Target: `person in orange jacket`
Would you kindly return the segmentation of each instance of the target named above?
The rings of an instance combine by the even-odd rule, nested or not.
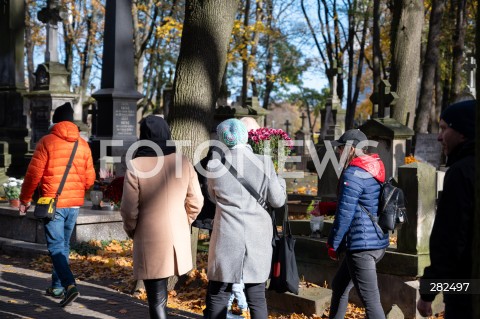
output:
[[[40,139],[26,173],[20,196],[21,204],[19,210],[21,215],[25,215],[30,205],[34,191],[38,185],[43,197],[55,197],[74,146],[75,142],[78,141],[78,146],[62,192],[58,199],[54,219],[50,221],[44,221],[44,227],[48,251],[53,263],[52,280],[52,286],[46,289],[46,294],[58,298],[63,298],[59,304],[63,307],[74,301],[79,295],[73,274],[69,266],[69,259],[70,239],[76,222],[80,206],[84,204],[85,191],[94,184],[95,173],[91,151],[87,142],[80,137],[79,129],[73,122],[73,110],[70,103],[65,103],[55,109],[52,119],[53,125],[48,134]]]

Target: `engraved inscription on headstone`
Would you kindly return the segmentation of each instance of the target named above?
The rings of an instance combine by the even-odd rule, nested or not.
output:
[[[117,107],[114,107],[114,129],[113,136],[122,137],[120,136],[130,137],[135,136],[136,132],[136,114],[135,109],[131,107],[129,103],[119,103]]]
[[[32,139],[31,141],[33,148],[40,139],[42,137],[48,133],[48,129],[50,125],[50,107],[46,105],[36,106],[32,107],[31,122],[32,120]]]
[[[437,168],[441,165],[442,145],[437,140],[437,134],[432,134],[418,133],[416,139],[414,157],[421,161],[429,164]]]

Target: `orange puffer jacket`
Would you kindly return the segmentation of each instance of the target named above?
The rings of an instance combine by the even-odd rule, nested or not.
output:
[[[34,191],[40,183],[41,187],[41,195],[47,197],[55,197],[55,196],[69,160],[75,141],[79,140],[78,147],[73,162],[57,204],[58,208],[81,206],[84,204],[85,191],[91,187],[94,183],[95,177],[95,172],[90,148],[87,142],[80,136],[78,128],[74,123],[67,121],[63,121],[54,125],[49,134],[43,137],[38,143],[26,173],[20,196],[21,202],[25,204],[31,201]]]

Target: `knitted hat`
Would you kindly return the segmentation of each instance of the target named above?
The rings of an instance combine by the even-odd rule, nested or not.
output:
[[[58,123],[62,121],[68,121],[73,122],[73,114],[74,112],[72,107],[70,103],[68,102],[60,106],[55,109],[53,114],[52,121],[54,123]]]
[[[445,109],[441,114],[440,118],[446,122],[448,126],[465,136],[466,139],[473,139],[475,135],[475,120],[476,104],[476,100],[469,100],[452,104]]]
[[[248,140],[248,134],[246,126],[238,119],[229,119],[220,123],[217,127],[217,133],[219,140],[226,144],[230,148],[236,145],[241,144],[246,144]]]

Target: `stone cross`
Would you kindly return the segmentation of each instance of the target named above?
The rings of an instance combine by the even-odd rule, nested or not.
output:
[[[287,134],[288,136],[289,132],[289,128],[291,124],[288,119],[287,119],[284,124],[286,129],[285,131]]]
[[[306,116],[302,111],[302,115],[300,117],[302,120],[301,129],[299,130],[303,131],[304,129],[304,127]]]
[[[470,51],[466,56],[466,61],[464,65],[464,69],[468,72],[467,75],[468,79],[467,80],[468,86],[470,93],[474,96],[476,96],[476,87],[475,83],[476,77],[476,62],[474,54],[473,55]]]
[[[327,70],[327,75],[332,78],[332,82],[330,84],[331,91],[332,107],[335,108],[339,105],[340,102],[338,97],[337,90],[338,83],[337,80],[337,76],[342,73],[342,69],[337,66],[337,60],[333,58],[331,66],[332,67]]]
[[[379,85],[379,92],[374,92],[370,97],[370,99],[374,105],[372,117],[377,117],[376,106],[378,106],[378,117],[383,118],[390,117],[390,108],[394,106],[399,98],[396,92],[391,90],[391,85],[387,79],[382,79]]]
[[[46,24],[47,36],[45,58],[45,62],[59,62],[58,51],[58,23],[65,18],[65,11],[61,10],[60,11],[59,0],[47,0],[47,6],[41,9],[37,14],[38,20]]]

